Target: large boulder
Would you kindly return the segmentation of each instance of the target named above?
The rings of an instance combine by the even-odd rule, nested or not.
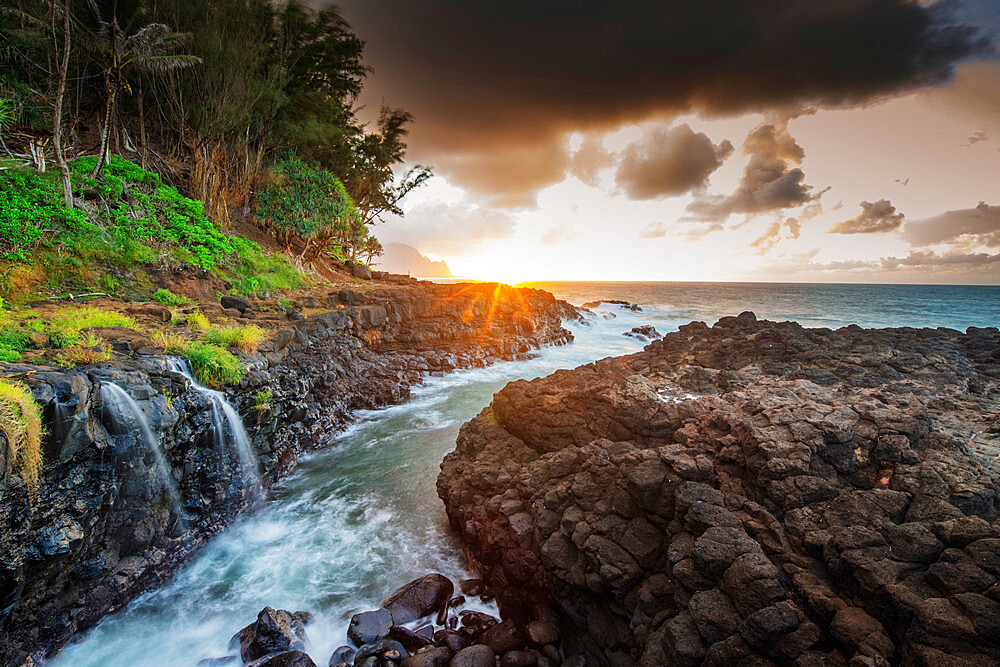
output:
[[[221,306],[224,308],[230,308],[238,310],[241,313],[246,313],[253,310],[253,306],[251,302],[242,297],[234,295],[223,295],[220,300]]]
[[[448,578],[440,574],[432,573],[419,578],[410,582],[396,590],[382,602],[381,608],[390,611],[393,623],[399,625],[433,614],[445,606],[454,592],[454,585]]]

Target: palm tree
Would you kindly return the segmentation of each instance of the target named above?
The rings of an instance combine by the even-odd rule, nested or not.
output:
[[[108,157],[110,132],[114,117],[116,99],[120,92],[132,92],[126,76],[135,70],[158,75],[171,70],[192,66],[201,62],[198,56],[177,54],[176,50],[190,38],[189,34],[172,32],[168,26],[158,23],[150,23],[130,34],[119,23],[117,15],[106,20],[96,2],[89,0],[97,23],[97,29],[93,36],[93,51],[105,77],[107,92],[103,125],[101,129],[101,149],[92,177],[97,176]]]

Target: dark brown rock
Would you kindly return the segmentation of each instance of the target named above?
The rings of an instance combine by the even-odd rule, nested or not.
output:
[[[456,449],[443,462],[437,488],[453,525],[501,601],[515,592],[559,601],[572,636],[565,637],[598,664],[802,664],[987,663],[1000,653],[1000,527],[997,490],[1000,482],[1000,432],[988,417],[1000,411],[1000,393],[991,389],[1000,375],[1000,334],[996,330],[806,329],[796,324],[765,322],[748,312],[710,326],[696,322],[649,344],[643,352],[505,386],[481,414],[461,428]]]
[[[454,585],[448,578],[438,574],[434,573],[426,575],[408,583],[398,589],[382,602],[382,608],[388,610],[391,614],[393,623],[400,624],[409,622],[431,614],[445,607],[454,590]]]
[[[480,644],[476,644],[461,650],[451,659],[450,667],[496,667],[496,659],[493,651],[487,646]]]

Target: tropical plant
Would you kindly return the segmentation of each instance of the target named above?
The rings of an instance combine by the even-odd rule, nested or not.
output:
[[[42,427],[41,422],[41,412],[31,393],[23,384],[0,381],[0,431],[4,435],[7,450],[5,458],[13,463],[14,468],[18,470],[27,489],[30,501],[36,499],[43,458],[41,444]]]
[[[112,9],[111,16],[101,9],[95,0],[89,0],[97,25],[90,44],[95,59],[101,68],[106,86],[104,121],[101,131],[101,146],[97,162],[91,174],[91,178],[96,178],[108,157],[109,147],[108,141],[115,118],[115,104],[119,93],[131,93],[128,77],[132,72],[140,71],[152,74],[163,74],[170,71],[192,66],[201,62],[199,56],[175,53],[191,38],[189,34],[173,32],[167,25],[160,23],[150,23],[128,34],[129,25],[122,26],[117,15]]]

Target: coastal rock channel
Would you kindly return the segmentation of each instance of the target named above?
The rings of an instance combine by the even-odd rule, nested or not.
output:
[[[300,452],[328,444],[355,411],[403,401],[424,375],[527,356],[535,347],[568,342],[573,336],[561,326],[564,319],[578,317],[576,309],[545,292],[490,284],[438,285],[393,276],[363,290],[316,290],[297,299],[311,314],[291,313],[254,355],[237,352],[248,371],[239,386],[218,393],[194,383],[184,360],[122,340],[109,362],[66,370],[49,366],[0,363],[0,377],[25,384],[42,407],[45,465],[36,498],[32,498],[6,455],[6,441],[0,441],[0,665],[38,664],[80,631],[160,581],[196,547],[262,498],[269,486],[293,469]],[[225,296],[221,306],[238,323],[263,321],[261,302]],[[123,309],[166,310],[155,305],[124,304]]]
[[[1000,333],[994,329],[820,329],[759,320],[750,312],[709,325],[696,321],[629,356],[607,359],[540,379],[510,383],[476,418],[463,426],[456,449],[444,460],[437,486],[452,523],[501,605],[501,616],[513,616],[533,597],[547,598],[562,609],[564,644],[585,652],[593,664],[630,665],[921,665],[1000,665],[1000,527],[997,492],[1000,484]]]

